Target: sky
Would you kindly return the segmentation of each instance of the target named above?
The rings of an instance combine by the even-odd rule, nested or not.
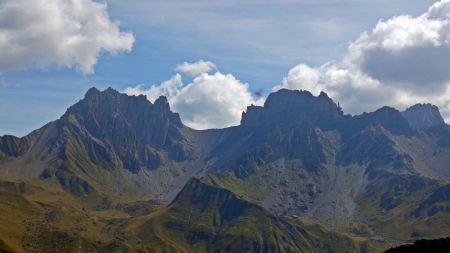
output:
[[[103,89],[109,86],[131,95],[145,94],[151,102],[161,95],[167,96],[173,110],[179,112],[184,124],[199,129],[225,127],[238,124],[242,111],[250,104],[262,104],[269,93],[281,88],[309,90],[316,95],[324,90],[349,113],[357,114],[387,105],[402,109],[414,104],[428,102],[438,105],[448,123],[450,116],[450,0],[433,1],[427,0],[280,0],[276,1],[262,0],[154,0],[150,1],[126,0],[0,0],[0,135],[9,134],[22,136],[61,116],[69,106],[81,99],[88,88],[94,86]]]

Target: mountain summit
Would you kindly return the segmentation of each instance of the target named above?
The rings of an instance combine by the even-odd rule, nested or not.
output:
[[[430,104],[417,104],[410,107],[405,110],[403,114],[408,121],[414,128],[418,129],[422,129],[429,128],[435,126],[440,126],[445,125],[444,119],[443,119],[437,106]]]
[[[165,97],[160,97],[153,104],[143,96],[131,97],[120,93],[111,88],[101,92],[92,87],[86,94],[84,99],[68,109],[61,120],[76,127],[72,130],[93,140],[107,140],[104,146],[107,150],[92,150],[95,154],[108,153],[105,162],[115,157],[110,155],[113,151],[122,162],[123,167],[135,173],[142,169],[156,169],[162,162],[159,152],[165,152],[171,160],[179,162],[188,159],[188,151],[180,143],[183,138],[182,129],[183,125],[178,114],[172,112]],[[109,167],[117,167],[113,163]],[[101,159],[104,157],[96,157]]]
[[[19,178],[24,176],[59,182],[65,189],[78,194],[101,194],[115,192],[113,195],[130,192],[155,196],[168,189],[172,192],[170,181],[181,174],[187,164],[199,157],[191,136],[194,131],[183,125],[178,114],[171,111],[166,97],[160,97],[153,104],[144,96],[127,96],[111,88],[101,91],[93,87],[87,91],[84,98],[69,108],[62,117],[21,139],[7,136],[0,138],[0,151],[11,160],[0,173],[7,177]],[[37,158],[36,162],[30,164],[25,161],[31,157]],[[158,179],[165,176],[165,180]]]
[[[275,123],[280,123],[306,121],[318,124],[336,120],[342,117],[343,113],[340,107],[334,103],[332,99],[328,97],[326,93],[322,92],[318,97],[313,96],[309,91],[295,91],[283,89],[269,95],[263,107],[253,106],[248,107],[247,112],[242,115],[241,125],[246,126],[256,126],[269,125]]]

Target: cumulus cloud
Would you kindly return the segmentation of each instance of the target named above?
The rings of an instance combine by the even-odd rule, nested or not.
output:
[[[450,0],[443,0],[430,7],[429,11],[419,17],[399,16],[386,21],[380,21],[371,33],[363,33],[358,40],[351,44],[347,61],[354,64],[358,64],[364,72],[373,77],[390,85],[399,86],[406,88],[440,92],[445,89],[450,77],[449,65],[450,67],[450,19],[447,15]]]
[[[246,107],[252,104],[260,104],[264,101],[264,97],[254,98],[249,90],[249,85],[238,80],[231,74],[224,74],[216,71],[214,74],[202,73],[196,76],[191,83],[184,85],[180,74],[176,74],[170,79],[158,85],[153,85],[147,88],[143,85],[139,85],[135,87],[129,87],[123,91],[130,95],[146,95],[149,100],[153,102],[158,96],[163,95],[167,97],[171,106],[172,110],[179,113],[182,119],[183,123],[195,129],[223,128],[239,124],[241,118],[242,112],[246,110]]]
[[[314,93],[320,93],[322,84],[319,83],[319,79],[321,78],[321,74],[320,70],[311,67],[305,64],[300,64],[289,70],[287,77],[283,78],[282,84],[274,87],[274,90],[277,90],[281,88],[292,89],[299,89],[306,90],[310,91]]]
[[[450,0],[441,0],[429,8],[427,12],[417,17],[407,16],[398,16],[378,23],[372,31],[361,34],[359,38],[350,44],[347,53],[340,62],[329,62],[317,67],[300,64],[291,69],[280,85],[276,86],[275,90],[282,88],[295,89],[305,89],[317,94],[322,90],[327,92],[345,108],[349,113],[360,113],[364,111],[370,111],[384,105],[391,105],[401,109],[412,104],[420,102],[431,102],[438,105],[448,122],[450,115]]]
[[[175,69],[175,71],[182,73],[188,74],[194,77],[204,73],[208,73],[212,71],[217,69],[214,63],[213,63],[209,61],[199,60],[199,61],[191,63],[185,62],[182,64],[178,65]]]
[[[107,4],[89,0],[2,0],[0,4],[0,70],[14,70],[28,68],[43,68],[48,66],[69,67],[77,67],[83,73],[92,73],[98,57],[102,52],[117,53],[131,51],[134,41],[134,37],[131,33],[119,31],[119,21],[111,21],[107,11]]]
[[[197,129],[221,128],[239,124],[242,113],[248,105],[257,103],[255,102],[248,88],[248,84],[242,83],[230,74],[224,74],[217,72],[212,75],[204,73],[194,79],[193,82],[181,90],[179,94],[171,99],[171,103],[175,111],[179,112],[183,120],[187,125]]]
[[[124,90],[125,93],[129,95],[146,95],[147,99],[153,102],[160,96],[165,96],[169,98],[175,97],[180,91],[183,85],[180,73],[172,76],[169,80],[165,81],[158,85],[153,85],[147,88],[143,84],[133,87],[129,87]]]

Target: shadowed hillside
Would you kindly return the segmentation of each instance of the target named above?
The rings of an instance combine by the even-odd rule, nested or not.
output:
[[[405,245],[391,249],[388,250],[384,253],[422,253],[426,252],[433,253],[445,253],[449,251],[450,247],[450,238],[444,238],[446,239],[428,240],[420,240],[413,243],[415,244],[409,245]]]
[[[347,236],[325,230],[317,226],[308,226],[296,219],[276,217],[260,207],[239,198],[230,191],[205,184],[197,179],[191,179],[184,188],[167,208],[147,217],[137,218],[126,228],[127,234],[134,234],[142,239],[141,245],[143,249],[153,249],[157,252],[164,249],[168,252],[281,252],[376,252],[386,246],[379,242],[367,240],[354,240]]]

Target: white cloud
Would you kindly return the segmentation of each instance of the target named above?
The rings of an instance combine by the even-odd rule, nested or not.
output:
[[[335,63],[330,62],[318,67],[313,67],[300,64],[291,69],[280,85],[273,88],[304,89],[310,90],[317,95],[322,90],[329,93],[331,97],[340,102],[344,109],[351,113],[359,113],[374,110],[381,106],[386,105],[394,106],[401,109],[418,102],[432,102],[439,106],[446,119],[450,120],[450,6],[450,0],[442,0],[433,5],[426,13],[417,17],[407,16],[397,16],[385,21],[380,21],[372,31],[361,34],[357,40],[350,44],[347,53],[341,62]]]
[[[213,74],[202,73],[197,76],[188,85],[183,85],[180,74],[176,74],[170,79],[158,85],[153,85],[147,89],[142,85],[127,88],[123,91],[130,95],[146,95],[149,100],[153,102],[158,96],[163,95],[167,97],[171,106],[172,110],[179,113],[184,124],[195,129],[223,128],[239,124],[242,114],[250,104],[263,104],[264,98],[255,99],[249,90],[248,84],[243,83],[230,74],[225,74],[217,72]]]
[[[180,74],[176,74],[166,81],[158,85],[153,85],[147,89],[144,85],[138,85],[134,87],[129,87],[124,90],[125,93],[129,95],[143,95],[147,96],[147,99],[153,102],[160,96],[165,96],[169,98],[175,97],[180,91],[183,85],[182,80]]]
[[[242,112],[245,111],[247,106],[258,103],[253,98],[248,88],[248,84],[239,81],[233,75],[216,72],[215,74],[211,75],[204,73],[194,79],[192,83],[183,88],[179,94],[170,100],[172,106],[175,111],[179,112],[182,118],[183,122],[189,126],[198,129],[221,128],[239,124]]]
[[[421,90],[428,92],[440,92],[446,89],[450,76],[448,69],[450,65],[450,17],[446,16],[445,12],[450,4],[450,0],[442,0],[431,7],[428,12],[418,17],[404,16],[395,17],[385,21],[380,21],[371,33],[365,33],[349,47],[349,52],[346,61],[352,64],[356,64],[367,74],[389,85],[400,86],[404,89]]]
[[[287,77],[283,78],[282,84],[273,88],[277,90],[281,88],[294,89],[298,89],[307,90],[316,93],[320,93],[321,89],[319,85],[319,80],[321,76],[320,70],[316,69],[304,64],[300,64],[289,70]]]
[[[53,65],[60,67],[78,67],[82,73],[92,73],[98,57],[101,52],[117,53],[131,51],[134,40],[134,36],[130,33],[120,31],[119,22],[109,20],[106,3],[100,3],[93,0],[2,0],[0,4],[0,71],[12,70],[28,68],[42,68]]]
[[[194,77],[204,73],[208,73],[212,71],[217,69],[215,65],[211,62],[209,61],[199,60],[199,61],[192,63],[184,62],[183,64],[179,65],[175,68],[175,71],[188,74]]]

